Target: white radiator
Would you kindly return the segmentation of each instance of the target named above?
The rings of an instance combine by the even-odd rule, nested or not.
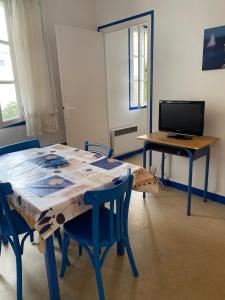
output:
[[[138,127],[137,125],[130,125],[132,126],[127,126],[119,128],[111,129],[110,132],[110,140],[111,146],[114,150],[113,155],[114,157],[126,153],[136,150],[139,148],[139,144],[136,138],[137,137]]]

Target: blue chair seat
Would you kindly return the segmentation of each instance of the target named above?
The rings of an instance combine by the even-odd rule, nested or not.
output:
[[[72,220],[65,223],[64,228],[65,233],[70,236],[74,239],[78,241],[81,240],[87,244],[91,246],[93,246],[92,218],[92,210],[88,210],[88,211],[75,218]],[[104,247],[108,245],[110,241],[109,236],[110,238],[110,226],[109,222],[110,216],[110,211],[108,208],[104,207],[100,207],[99,212],[99,243],[100,247]],[[114,214],[114,231],[112,234],[113,238],[113,242],[116,242],[116,214]]]
[[[31,231],[31,229],[24,219],[18,214],[16,210],[11,210],[11,214],[12,220],[14,224],[16,230],[18,234],[18,235],[23,234],[27,232]],[[5,215],[3,215],[1,219],[0,230],[0,235],[5,236],[12,236],[11,231]]]

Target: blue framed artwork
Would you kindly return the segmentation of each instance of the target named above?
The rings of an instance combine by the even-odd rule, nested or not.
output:
[[[204,42],[203,55],[203,59],[202,70],[224,69],[225,69],[225,26],[222,26],[213,28],[207,29],[205,29],[204,34]]]

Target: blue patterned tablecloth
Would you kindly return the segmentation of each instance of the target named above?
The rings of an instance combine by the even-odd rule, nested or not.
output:
[[[13,188],[14,193],[9,198],[11,203],[26,219],[30,225],[35,227],[39,232],[42,239],[47,239],[60,225],[91,208],[83,204],[83,196],[86,191],[108,186],[113,184],[117,178],[127,173],[127,169],[131,168],[133,174],[135,179],[134,186],[138,191],[142,185],[143,187],[156,185],[156,181],[154,177],[139,166],[112,159],[108,159],[92,153],[59,144],[41,148],[35,148],[0,156],[0,180],[3,182],[10,182]],[[54,165],[58,163],[58,168]]]

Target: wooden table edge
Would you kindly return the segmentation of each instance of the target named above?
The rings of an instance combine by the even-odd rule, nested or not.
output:
[[[205,136],[201,136],[205,138],[211,139],[210,143],[206,144],[202,147],[196,147],[192,145],[179,145],[179,141],[183,141],[181,140],[178,140],[176,142],[178,141],[178,143],[171,143],[163,141],[147,138],[147,135],[153,135],[158,133],[160,132],[152,132],[154,133],[150,133],[146,134],[136,137],[137,139],[142,140],[148,142],[148,141],[151,142],[160,144],[165,145],[179,147],[187,148],[195,150],[201,149],[206,147],[209,146],[213,145],[219,141],[220,139],[219,137]],[[192,140],[182,140],[188,142],[189,141],[194,141]],[[171,141],[174,141],[173,137],[172,139],[171,137]],[[200,135],[199,137],[196,138],[200,138]],[[162,134],[164,133],[159,133]]]

